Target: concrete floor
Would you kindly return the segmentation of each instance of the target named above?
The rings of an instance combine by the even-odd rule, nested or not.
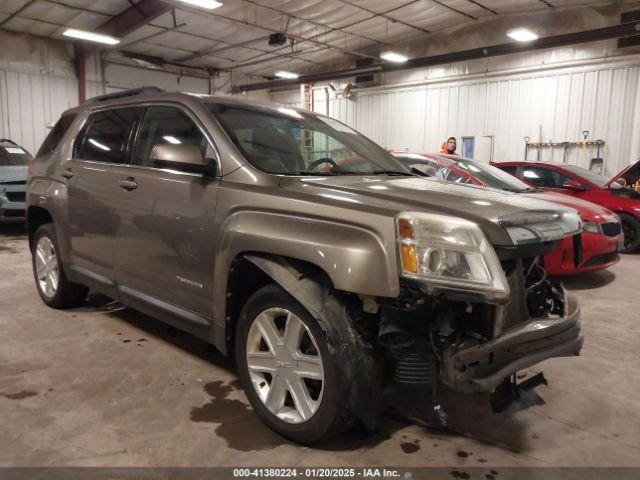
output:
[[[237,384],[232,364],[199,340],[129,309],[111,313],[100,298],[70,312],[47,309],[36,294],[24,231],[17,227],[0,227],[0,466],[297,466],[310,465],[397,466],[640,466],[640,307],[638,286],[640,255],[626,257],[609,271],[582,276],[566,283],[581,299],[586,342],[581,357],[548,360],[542,365],[550,386],[537,388],[547,403],[510,416],[495,416],[469,397],[464,404],[450,402],[450,429],[429,428],[423,422],[407,421],[407,412],[388,414],[377,433],[358,428],[319,448],[299,447],[276,436],[257,420]]]

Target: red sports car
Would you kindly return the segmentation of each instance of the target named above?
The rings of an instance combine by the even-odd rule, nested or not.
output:
[[[531,187],[525,183],[486,163],[459,156],[440,154],[411,154],[391,151],[391,153],[406,164],[418,169],[427,174],[449,181],[495,188],[530,195],[534,198],[564,205],[576,209],[584,222],[583,231],[579,236],[564,239],[559,247],[544,256],[545,269],[549,275],[570,275],[588,271],[604,269],[616,263],[619,258],[618,253],[623,241],[620,222],[617,216],[607,209],[591,203]]]
[[[617,175],[610,179],[576,165],[534,162],[501,162],[494,165],[535,187],[571,196],[603,206],[614,212],[620,217],[625,238],[622,253],[628,253],[640,251],[640,161],[625,169]]]

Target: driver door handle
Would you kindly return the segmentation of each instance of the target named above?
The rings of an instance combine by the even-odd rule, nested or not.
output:
[[[67,169],[63,171],[61,175],[66,179],[71,179],[74,175],[73,171],[69,168],[67,168]]]
[[[119,186],[125,190],[127,191],[131,191],[137,188],[139,186],[138,185],[135,181],[134,177],[127,177],[127,179],[119,181]]]

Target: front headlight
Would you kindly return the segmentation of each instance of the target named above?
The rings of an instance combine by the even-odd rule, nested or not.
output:
[[[598,234],[602,234],[602,232],[600,224],[592,222],[584,222],[582,228],[583,232],[587,233]]]
[[[491,294],[496,297],[505,298],[509,295],[509,287],[500,263],[494,250],[477,224],[460,218],[436,214],[405,212],[396,217],[397,234],[399,241],[401,268],[401,274],[405,277],[421,280],[430,285],[446,287],[448,289],[477,292]]]

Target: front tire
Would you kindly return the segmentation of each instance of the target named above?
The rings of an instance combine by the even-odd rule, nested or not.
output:
[[[241,382],[254,411],[265,424],[281,435],[298,443],[309,444],[326,440],[338,434],[350,425],[345,396],[340,394],[341,379],[328,346],[326,335],[317,322],[293,297],[275,285],[268,285],[255,292],[246,303],[240,315],[236,331],[235,344],[236,361]]]
[[[88,287],[67,281],[67,279],[59,256],[54,225],[50,223],[39,227],[34,236],[32,254],[32,263],[34,276],[38,292],[44,303],[50,307],[58,309],[64,309],[76,307],[82,304],[88,293]]]
[[[621,220],[622,228],[625,238],[622,253],[634,253],[640,250],[640,221],[632,215],[624,213],[619,213],[618,215]]]

